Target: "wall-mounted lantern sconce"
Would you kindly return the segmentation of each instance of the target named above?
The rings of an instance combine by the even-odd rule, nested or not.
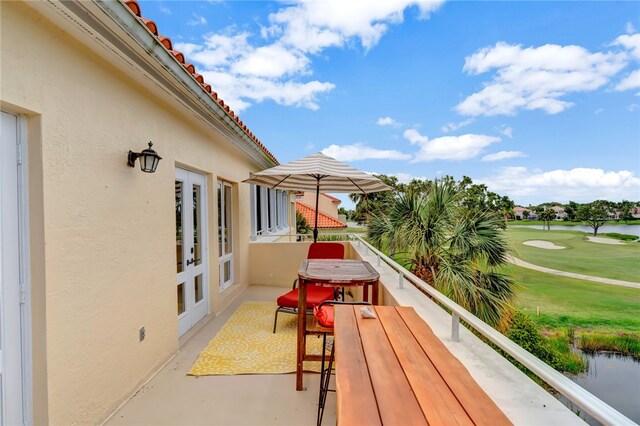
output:
[[[135,167],[135,163],[136,159],[140,158],[140,166],[142,171],[148,173],[153,173],[155,172],[159,162],[162,159],[152,147],[153,143],[149,142],[149,147],[138,153],[133,152],[129,150],[128,157],[128,165],[131,167]]]

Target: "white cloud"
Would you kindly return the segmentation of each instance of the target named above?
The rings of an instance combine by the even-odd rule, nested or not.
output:
[[[441,130],[446,133],[457,130],[463,127],[473,123],[475,120],[474,118],[470,118],[465,120],[464,120],[457,123],[450,122],[445,125],[441,127]]]
[[[627,108],[628,111],[632,112],[638,109],[638,104],[634,104],[636,103],[629,105]]]
[[[331,145],[320,152],[341,161],[357,161],[371,159],[400,160],[407,160],[411,158],[411,154],[406,154],[396,150],[383,150],[370,147],[360,143],[358,143],[351,145]]]
[[[514,115],[520,110],[525,109],[529,110],[540,109],[549,114],[556,114],[572,106],[574,103],[561,99],[570,93],[592,91],[603,86],[617,73],[627,65],[628,55],[622,52],[612,53],[592,53],[580,46],[571,45],[565,46],[547,44],[542,46],[525,48],[520,45],[510,45],[500,41],[496,45],[484,48],[465,58],[464,71],[471,75],[476,75],[495,70],[492,80],[486,83],[480,91],[469,96],[455,107],[460,114],[474,116]]]
[[[495,153],[489,154],[482,157],[481,161],[487,162],[498,161],[502,160],[515,158],[526,157],[526,155],[519,151],[500,151]]]
[[[251,105],[248,101],[261,102],[269,99],[281,105],[303,107],[314,110],[318,110],[318,95],[332,90],[336,87],[331,83],[326,83],[315,81],[300,83],[293,81],[283,81],[257,77],[235,75],[230,73],[210,71],[201,72],[206,81],[215,82],[215,89],[221,98],[237,112],[242,110]]]
[[[255,48],[248,43],[249,33],[242,32],[235,34],[209,34],[204,37],[202,44],[186,43],[176,43],[176,49],[182,51],[189,60],[199,65],[198,71],[226,103],[237,112],[244,110],[254,102],[271,100],[281,105],[303,107],[315,110],[319,109],[318,96],[334,89],[335,84],[314,80],[303,82],[294,77],[307,74],[308,58],[295,51],[288,51],[281,46],[276,44]]]
[[[474,158],[483,153],[484,149],[492,144],[500,141],[500,137],[474,134],[466,134],[458,136],[447,136],[436,138],[431,140],[426,136],[421,135],[416,129],[409,129],[404,132],[404,137],[414,145],[418,145],[420,149],[415,155],[412,162],[425,162],[437,160],[466,160]]]
[[[632,34],[637,32],[636,28],[635,27],[632,22],[627,22],[625,26],[625,32],[628,34]]]
[[[622,91],[636,89],[640,89],[640,69],[633,71],[620,81],[615,87],[615,91]]]
[[[193,13],[193,19],[189,20],[186,25],[193,26],[206,25],[207,23],[207,19],[203,16],[198,15],[195,13]]]
[[[594,113],[594,114],[598,115],[602,113],[603,111],[604,113],[604,108],[599,108],[595,110]]]
[[[358,42],[366,49],[373,48],[391,24],[401,24],[406,9],[416,7],[418,19],[426,18],[430,12],[436,9],[445,0],[354,0],[347,2],[340,0],[310,1],[295,0],[291,2],[281,3],[280,9],[268,16],[269,24],[260,28],[261,39],[257,44],[250,33],[231,27],[221,33],[205,35],[200,43],[176,43],[176,49],[183,51],[188,60],[198,65],[198,70],[227,103],[237,112],[247,108],[255,102],[270,100],[279,104],[318,109],[318,96],[334,89],[334,83],[311,80],[312,55],[319,55],[324,48],[351,46]],[[207,24],[206,18],[195,14],[189,24],[193,26]]]
[[[483,179],[473,179],[481,183],[486,184],[490,190],[509,196],[517,202],[526,203],[534,203],[553,200],[564,202],[571,200],[579,202],[586,202],[598,199],[620,200],[625,199],[640,199],[640,180],[633,172],[624,170],[616,171],[607,171],[596,168],[576,168],[568,170],[559,169],[550,171],[530,170],[525,167],[505,167],[496,175]]]
[[[307,69],[310,63],[309,59],[299,52],[287,49],[280,45],[274,44],[273,45],[263,46],[246,53],[243,57],[231,66],[232,73],[246,75],[250,75],[275,78],[293,74],[302,74],[307,73]]]
[[[376,122],[377,125],[382,126],[400,126],[401,124],[394,119],[388,116],[386,117],[380,117]]]
[[[160,12],[161,12],[167,15],[171,15],[172,13],[171,9],[168,7],[164,6],[160,6],[159,8]]]
[[[226,69],[233,63],[239,61],[253,50],[248,42],[249,33],[243,32],[234,35],[214,34],[209,34],[203,37],[203,44],[185,43],[176,43],[175,48],[184,53],[188,60],[202,65],[208,70],[213,70],[219,67]]]
[[[389,175],[394,176],[398,179],[399,184],[400,183],[404,183],[405,184],[410,183],[413,179],[420,180],[427,180],[428,178],[424,176],[414,176],[410,174],[402,172],[397,172],[399,173],[393,173]]]
[[[284,8],[268,16],[272,27],[264,29],[263,34],[276,34],[280,36],[283,43],[303,51],[311,53],[317,53],[326,48],[336,46],[341,47],[351,40],[358,40],[364,49],[369,49],[377,43],[391,24],[397,24],[403,22],[405,9],[412,7],[418,7],[420,14],[419,18],[424,18],[443,3],[443,0],[352,0],[348,1],[338,0],[326,0],[322,1],[297,1],[291,6]]]
[[[616,38],[612,44],[614,46],[621,46],[627,49],[630,55],[636,59],[640,61],[640,32],[635,34],[628,34],[622,35]]]

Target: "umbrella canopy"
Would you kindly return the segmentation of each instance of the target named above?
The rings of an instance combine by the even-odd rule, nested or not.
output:
[[[299,191],[316,191],[316,214],[314,229],[314,242],[317,241],[318,198],[320,192],[349,193],[370,193],[391,190],[392,188],[384,183],[379,179],[321,153],[316,153],[291,162],[255,173],[251,173],[249,178],[244,182],[276,189]]]

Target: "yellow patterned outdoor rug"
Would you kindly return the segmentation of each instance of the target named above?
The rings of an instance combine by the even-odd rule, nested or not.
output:
[[[277,332],[272,334],[276,304],[271,302],[244,302],[231,317],[200,355],[188,374],[193,376],[212,375],[269,374],[293,373],[296,369],[296,344],[297,340],[296,325],[297,316],[284,313],[279,313]],[[322,339],[314,336],[307,336],[307,353],[321,354]],[[305,371],[320,371],[320,362],[305,362]]]

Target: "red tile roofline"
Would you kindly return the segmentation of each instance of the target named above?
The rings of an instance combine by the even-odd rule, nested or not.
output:
[[[232,110],[225,104],[223,100],[219,98],[216,92],[212,90],[211,85],[206,83],[201,75],[196,73],[195,67],[191,64],[186,62],[183,53],[172,49],[172,41],[167,37],[159,34],[157,26],[153,21],[147,19],[142,16],[140,6],[136,0],[126,0],[124,2],[132,13],[137,17],[168,51],[193,77],[210,95],[212,99],[220,105],[227,114],[258,147],[270,158],[279,165],[279,163],[277,159],[266,147],[248,128]]]

